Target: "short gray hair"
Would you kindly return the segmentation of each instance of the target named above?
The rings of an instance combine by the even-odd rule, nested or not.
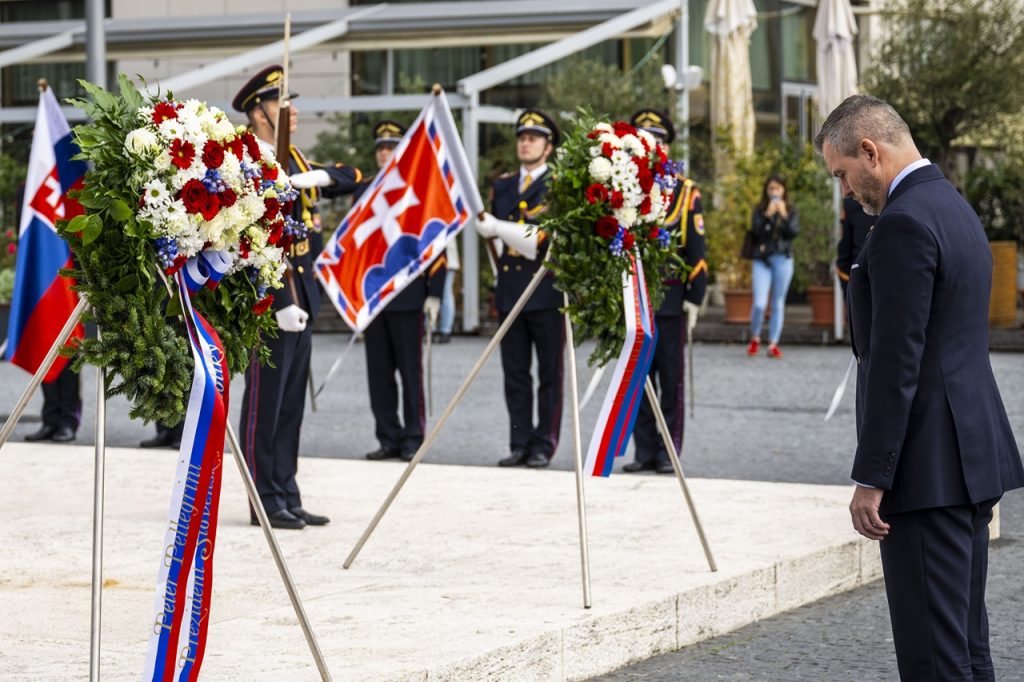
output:
[[[814,141],[815,148],[821,153],[824,142],[828,142],[835,151],[844,156],[856,156],[860,141],[866,138],[893,145],[898,145],[912,140],[909,127],[892,106],[885,101],[869,95],[853,95],[846,99],[830,113]]]

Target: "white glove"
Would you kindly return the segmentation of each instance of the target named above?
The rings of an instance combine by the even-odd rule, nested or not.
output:
[[[424,313],[427,315],[431,328],[434,328],[439,314],[441,302],[440,298],[436,296],[428,296],[425,301],[423,309]]]
[[[306,323],[309,317],[308,313],[297,305],[292,304],[276,312],[275,315],[279,329],[286,332],[302,332],[306,327]]]
[[[497,220],[497,236],[510,247],[517,250],[523,257],[529,260],[535,260],[537,256],[539,236],[535,226],[528,224]]]
[[[691,334],[696,325],[700,307],[695,303],[688,301],[683,301],[683,311],[687,318],[687,323],[686,321],[688,335]]]
[[[484,212],[482,217],[478,217],[476,223],[476,229],[478,234],[485,239],[493,238],[497,236],[497,227],[499,222],[492,214]]]
[[[307,189],[317,187],[327,187],[332,185],[333,181],[329,174],[322,168],[313,170],[289,176],[289,181],[292,186],[299,189]]]

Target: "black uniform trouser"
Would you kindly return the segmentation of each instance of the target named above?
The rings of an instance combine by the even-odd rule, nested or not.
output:
[[[160,422],[156,422],[156,431],[158,438],[168,434],[174,441],[180,441],[183,435],[184,419],[183,419],[174,426],[169,426]]]
[[[686,316],[655,316],[658,335],[654,357],[649,373],[651,380],[659,394],[659,402],[677,452],[681,456],[685,419],[685,379]],[[635,458],[638,463],[668,463],[669,458],[652,409],[645,394],[639,405],[634,431]]]
[[[553,456],[559,440],[563,399],[564,348],[565,340],[564,318],[557,308],[530,312],[522,312],[514,321],[500,344],[506,403],[510,418],[510,449],[541,453],[549,458]],[[536,392],[537,420],[534,427],[534,396],[531,372],[532,352],[535,348],[538,372],[538,384]],[[502,314],[502,323],[508,314]]]
[[[42,411],[42,421],[44,425],[55,427],[67,426],[73,431],[77,431],[80,422],[82,403],[80,392],[80,377],[67,364],[52,382],[42,384],[42,388],[44,399]]]
[[[272,365],[261,365],[254,356],[245,374],[245,385],[240,422],[240,444],[261,500],[268,514],[302,505],[296,478],[300,434],[304,411],[312,345],[312,332],[309,326],[302,332],[279,332],[276,339],[266,339]]]
[[[422,345],[424,328],[422,311],[383,311],[367,328],[364,334],[370,402],[376,425],[375,433],[381,447],[404,452],[415,451],[423,441],[425,424],[425,402],[423,388]],[[395,377],[396,370],[400,376],[402,388],[402,423],[398,416],[398,387]]]
[[[889,535],[879,544],[900,677],[904,681],[961,680],[980,682],[995,679],[989,644],[987,612],[984,599],[988,562],[988,527],[997,498],[979,504],[927,509],[882,516],[890,526]]]

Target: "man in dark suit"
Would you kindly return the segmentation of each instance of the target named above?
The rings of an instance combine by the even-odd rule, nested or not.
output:
[[[422,351],[425,314],[433,324],[437,317],[446,274],[444,254],[429,265],[426,272],[405,287],[371,322],[364,334],[370,402],[375,421],[375,433],[380,447],[364,456],[370,460],[398,458],[410,462],[424,440],[425,421]],[[394,150],[406,131],[405,126],[390,120],[382,120],[373,127],[375,158],[379,169],[390,161]],[[395,377],[396,371],[401,379],[402,391],[402,420],[398,413],[399,392]],[[360,185],[354,197],[356,201],[371,183],[367,181]]]
[[[920,156],[906,124],[891,106],[871,96],[852,96],[831,112],[815,142],[832,173],[840,180],[844,196],[854,197],[877,220],[851,270],[848,298],[854,352],[858,360],[857,401],[857,447],[852,476],[857,485],[850,507],[854,528],[868,539],[879,540],[899,671],[904,680],[994,680],[984,599],[988,549],[988,529],[993,507],[1005,491],[1024,486],[1024,471],[990,365],[987,315],[991,281],[991,255],[979,218],[937,168]]]
[[[561,309],[564,294],[554,288],[554,276],[548,272],[500,343],[505,395],[510,420],[510,455],[499,461],[499,466],[547,467],[557,447],[561,423],[565,329]],[[503,321],[525,291],[544,259],[549,245],[547,236],[533,229],[546,207],[544,200],[549,172],[547,160],[559,141],[559,131],[552,118],[541,110],[527,109],[517,120],[517,155],[520,165],[519,172],[507,174],[495,180],[492,197],[492,214],[488,213],[477,224],[477,232],[486,239],[495,239],[501,251],[497,261],[496,305]],[[534,397],[531,363],[535,349],[538,362],[537,419],[534,423]]]
[[[660,394],[660,406],[670,431],[676,451],[681,455],[685,422],[685,355],[689,333],[696,324],[698,312],[706,290],[705,232],[700,192],[694,182],[678,172],[678,184],[665,220],[665,229],[673,233],[679,244],[678,254],[690,269],[667,273],[662,283],[665,290],[665,297],[655,316],[658,338],[649,375]],[[623,466],[623,471],[630,473],[653,469],[660,473],[673,473],[674,469],[656,424],[654,413],[645,395],[640,404],[634,428],[635,460]],[[653,109],[641,109],[631,117],[630,123],[650,133],[666,146],[674,140],[674,126],[666,113]]]
[[[309,513],[303,508],[296,480],[297,460],[311,355],[312,333],[311,326],[320,306],[319,291],[313,268],[321,225],[316,203],[320,196],[337,196],[353,192],[362,178],[358,169],[336,164],[327,166],[311,163],[294,144],[286,154],[278,153],[279,163],[287,170],[291,184],[302,193],[293,206],[293,218],[303,222],[309,230],[309,237],[290,245],[284,287],[274,291],[273,309],[279,328],[277,337],[263,340],[271,351],[269,364],[261,365],[254,355],[246,374],[240,426],[240,444],[271,525],[276,528],[300,529],[308,525],[325,525],[330,521],[327,517]],[[238,111],[246,113],[253,134],[267,145],[275,145],[279,92],[283,69],[277,65],[264,68],[245,84],[234,98],[232,105]],[[297,125],[297,109],[292,105],[290,123],[293,133]]]

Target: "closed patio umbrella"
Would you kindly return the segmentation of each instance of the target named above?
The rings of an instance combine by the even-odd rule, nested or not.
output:
[[[737,150],[744,155],[753,152],[755,127],[749,52],[750,37],[757,26],[756,10],[752,0],[710,0],[704,19],[704,28],[715,37],[712,53],[711,68],[711,124],[715,130],[724,125],[729,127],[732,140]]]
[[[813,33],[817,46],[816,52],[819,93],[819,109],[823,119],[848,96],[857,93],[857,71],[853,43],[854,37],[857,33],[857,26],[849,0],[820,0],[818,8]]]

